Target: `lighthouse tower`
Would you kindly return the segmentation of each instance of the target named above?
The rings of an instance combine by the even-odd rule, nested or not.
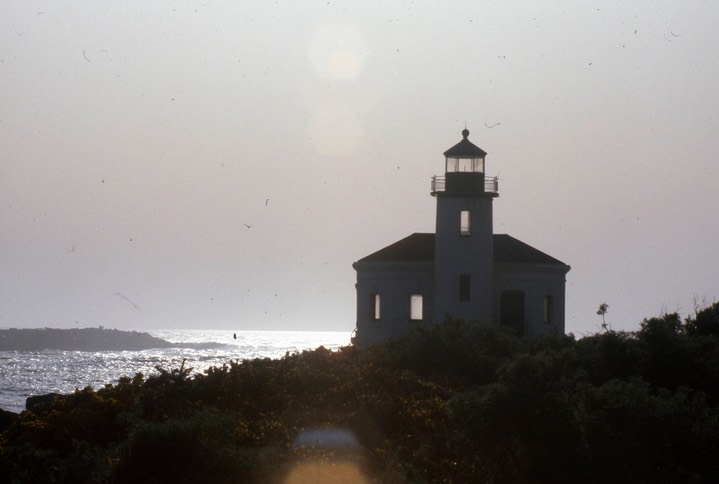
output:
[[[498,185],[496,177],[486,177],[485,172],[485,162],[486,152],[468,140],[469,132],[466,128],[462,131],[463,139],[445,152],[445,175],[432,177],[431,193],[436,199],[436,228],[434,262],[434,293],[433,318],[435,322],[440,322],[448,316],[487,323],[494,321],[494,290],[492,201],[498,194]]]

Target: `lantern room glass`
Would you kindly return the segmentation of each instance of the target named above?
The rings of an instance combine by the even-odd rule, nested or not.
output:
[[[459,172],[469,172],[484,173],[484,158],[446,157],[446,173]]]

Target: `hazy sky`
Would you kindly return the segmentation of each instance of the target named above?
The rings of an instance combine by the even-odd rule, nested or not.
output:
[[[350,332],[355,324],[354,261],[413,232],[434,232],[435,201],[430,195],[430,178],[444,169],[442,152],[459,141],[466,121],[472,141],[487,152],[487,173],[500,176],[500,197],[494,201],[495,233],[508,233],[573,266],[567,281],[567,330],[581,335],[599,330],[598,304],[608,302],[607,321],[616,329],[637,329],[642,319],[666,311],[693,312],[695,300],[715,301],[719,288],[719,1],[702,1],[326,1],[4,1],[0,23],[0,327],[69,327],[261,329],[335,329]]]

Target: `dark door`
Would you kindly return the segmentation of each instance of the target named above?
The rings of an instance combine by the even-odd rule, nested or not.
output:
[[[500,321],[501,325],[513,328],[520,336],[525,336],[525,295],[523,291],[519,290],[506,290],[501,292],[500,307]]]

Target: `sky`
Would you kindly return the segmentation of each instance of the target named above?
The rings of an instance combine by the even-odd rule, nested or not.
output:
[[[636,330],[643,319],[674,311],[686,316],[719,296],[719,3],[715,1],[387,1],[54,1],[6,0],[0,18],[0,327],[108,327],[124,329],[252,329],[353,331],[355,324],[355,261],[414,232],[434,232],[435,201],[430,195],[430,178],[444,171],[443,152],[459,141],[465,124],[472,142],[487,151],[486,174],[499,177],[499,196],[494,202],[494,233],[508,233],[572,266],[567,276],[566,330],[580,336],[600,331],[599,303],[608,303],[607,322],[615,330]]]

